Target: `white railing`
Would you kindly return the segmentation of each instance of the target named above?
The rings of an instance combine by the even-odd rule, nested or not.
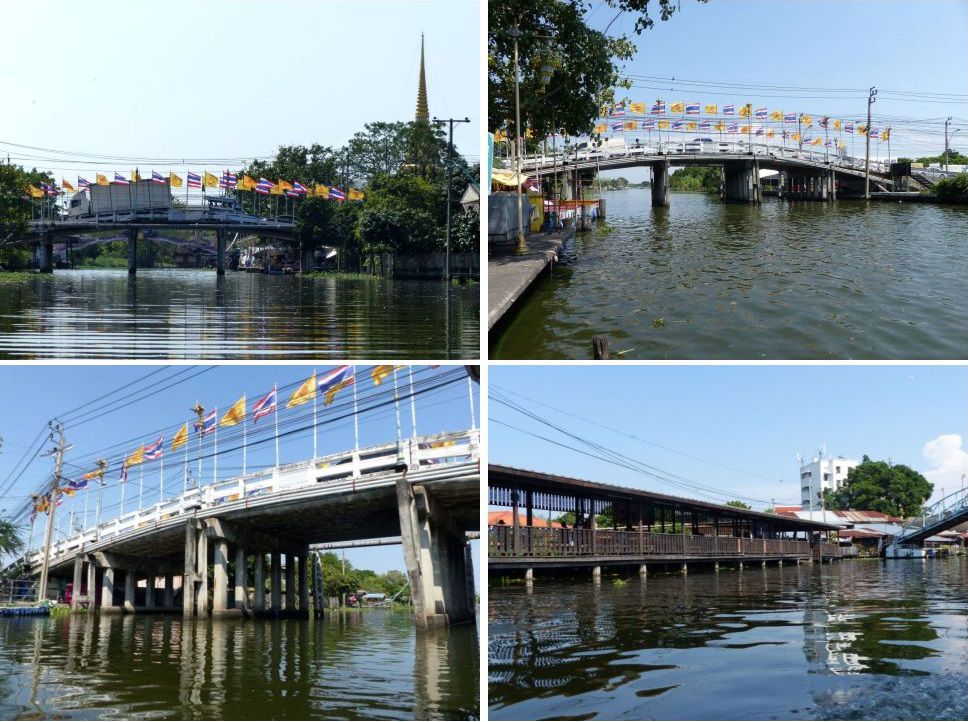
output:
[[[51,545],[51,559],[74,554],[91,546],[151,527],[155,528],[194,516],[202,516],[231,504],[242,508],[273,503],[278,497],[302,490],[331,494],[351,492],[385,483],[397,465],[400,452],[411,476],[423,471],[445,470],[449,466],[479,462],[479,430],[471,430],[416,437],[403,440],[399,449],[396,442],[333,454],[262,470],[238,477],[218,481],[101,523]],[[39,565],[43,557],[43,548],[27,551],[22,559],[29,565]]]
[[[938,531],[944,531],[945,523],[968,512],[968,489],[961,489],[947,495],[924,510],[922,515],[914,518],[902,527],[895,539],[895,543],[903,544],[907,538],[932,527],[939,527]],[[954,522],[949,526],[956,526]]]

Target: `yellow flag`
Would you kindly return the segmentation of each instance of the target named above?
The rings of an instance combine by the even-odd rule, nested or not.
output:
[[[254,189],[257,185],[257,181],[249,176],[244,174],[239,178],[238,185],[238,189],[249,191]]]
[[[715,126],[716,130],[721,132],[725,130],[726,126],[725,122],[719,121]]]
[[[316,197],[320,197],[325,199],[329,199],[329,187],[325,185],[319,184],[315,184],[313,195]]]
[[[494,142],[502,142],[507,141],[508,137],[506,131],[500,130],[496,130],[493,135],[494,137]]]
[[[277,184],[277,187],[282,191],[288,190],[292,190],[293,188],[292,184],[287,181],[280,179]]]
[[[186,422],[173,437],[171,449],[172,451],[176,451],[187,443],[188,435],[188,423]]]
[[[139,174],[137,170],[133,170],[132,172],[131,170],[131,181],[133,182],[137,182],[141,180],[140,174]]]
[[[751,132],[751,126],[749,125],[745,125],[740,127],[739,132],[743,134],[747,134]]]
[[[96,176],[96,184],[98,185],[105,186],[109,185],[109,182],[105,175],[98,173]]]
[[[751,116],[752,107],[750,102],[745,105],[739,109],[739,117],[747,118]]]
[[[172,172],[169,178],[171,187],[175,187],[179,188],[183,186],[183,179],[177,175]]]
[[[669,121],[667,120],[659,120],[658,123],[658,128],[661,129],[667,129],[669,126]]]
[[[867,126],[865,125],[858,125],[857,128],[857,132],[858,134],[863,136],[867,134]]]
[[[646,114],[646,103],[640,103],[632,102],[629,107],[631,113],[636,114]]]
[[[798,142],[799,141],[801,137],[799,133],[795,132],[791,134],[791,138],[794,142]]]
[[[626,121],[622,127],[626,130],[636,130],[637,126],[637,121],[631,120],[633,121]]]
[[[42,198],[45,196],[44,191],[32,185],[27,185],[26,190],[31,198]]]
[[[842,142],[839,142],[837,145],[838,148],[842,150],[846,148],[846,144]]]
[[[812,126],[812,116],[805,114],[801,114],[801,122],[803,126],[808,127]]]
[[[890,136],[890,130],[888,127],[888,129],[882,132],[881,135],[881,141],[885,141],[889,140]]]
[[[360,190],[351,188],[348,192],[348,200],[353,201],[362,201],[364,197],[364,192]]]
[[[71,192],[75,192],[75,188],[65,179],[62,179],[62,188],[63,188]]]
[[[529,128],[525,129],[524,137],[527,139],[533,139],[535,136],[533,129]]]
[[[214,175],[206,171],[205,170],[203,181],[203,188],[217,188],[219,184],[218,178]]]
[[[292,395],[287,403],[287,408],[292,408],[307,402],[316,397],[316,378],[315,373],[304,382]]]
[[[766,132],[766,137],[768,138],[772,138],[776,135],[773,129],[768,129]]]
[[[403,369],[404,365],[399,365],[395,366],[391,365],[378,365],[373,368],[371,372],[371,376],[374,385],[380,385],[386,377],[392,373],[394,369]]]
[[[686,130],[689,131],[695,131],[698,127],[696,122],[687,122],[686,125]]]
[[[246,411],[246,396],[244,395],[225,413],[220,422],[221,426],[233,426],[245,420]]]
[[[708,104],[704,106],[704,113],[707,115],[718,115],[718,108],[717,104]]]
[[[599,124],[594,127],[594,132],[597,134],[602,134],[607,132],[608,128],[606,124]]]
[[[87,473],[82,476],[82,480],[91,480],[97,478],[103,477],[103,471],[100,469],[98,469]]]
[[[680,114],[684,113],[684,101],[678,101],[671,103],[670,108],[670,113],[674,114],[679,112]]]
[[[278,184],[274,184],[270,190],[270,195],[285,195],[285,191],[281,188],[280,188]]]
[[[144,461],[144,446],[142,445],[125,460],[124,465],[128,467],[135,465],[142,464]]]
[[[812,141],[812,145],[816,145],[814,146],[820,145],[823,143],[823,139],[821,137],[817,137]]]
[[[842,121],[840,120],[834,120],[833,123],[833,129],[838,131],[841,130],[842,126]]]
[[[783,114],[782,110],[775,110],[770,113],[769,119],[772,121],[783,121]]]

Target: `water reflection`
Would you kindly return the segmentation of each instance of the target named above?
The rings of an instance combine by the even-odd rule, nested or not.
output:
[[[959,685],[948,678],[954,671],[966,689],[965,660],[968,653],[968,561],[960,558],[925,563],[864,561],[745,570],[631,578],[619,585],[606,577],[599,586],[586,579],[562,583],[539,578],[533,587],[491,587],[489,605],[489,698],[491,719],[601,718],[612,719],[861,719],[849,710],[867,709],[867,718],[883,718],[895,686],[928,702],[923,719],[958,719],[949,700],[939,700],[930,691],[932,684]],[[880,690],[878,706],[870,706],[862,690]]]
[[[232,273],[219,277],[211,271],[145,269],[132,278],[121,270],[59,271],[52,277],[38,277],[0,282],[0,358],[83,357],[234,358],[476,358],[479,352],[479,286],[448,285],[435,281],[390,281]]]
[[[179,618],[155,616],[79,616],[73,619],[0,619],[0,719],[69,717],[95,718],[224,719],[476,719],[479,715],[479,679],[476,629],[469,627],[417,633],[408,614],[369,610],[365,613],[335,614],[322,621],[279,620],[184,622]]]

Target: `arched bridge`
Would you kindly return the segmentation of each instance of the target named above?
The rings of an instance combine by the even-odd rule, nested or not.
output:
[[[890,557],[899,556],[912,556],[905,549],[921,549],[928,538],[968,521],[968,491],[962,489],[946,496],[926,509],[922,515],[913,518],[902,527],[900,531],[885,548],[886,555]]]
[[[105,613],[145,609],[179,611],[186,617],[224,616],[248,614],[308,615],[310,595],[310,545],[399,536],[411,587],[411,596],[417,623],[427,627],[474,619],[474,587],[468,533],[479,531],[480,432],[472,430],[418,437],[276,467],[207,485],[102,523],[51,545],[50,575],[63,581],[73,579],[74,607],[83,601]],[[33,548],[22,558],[34,574],[40,571],[46,550]],[[228,584],[231,561],[235,584]]]

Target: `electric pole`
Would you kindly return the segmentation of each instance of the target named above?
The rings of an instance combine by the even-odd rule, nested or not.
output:
[[[55,470],[49,496],[48,516],[44,547],[44,557],[42,565],[37,601],[41,603],[46,597],[46,592],[50,560],[51,544],[58,499],[60,495],[60,483],[63,460],[63,456],[66,449],[66,444],[63,432],[63,426],[61,422],[52,419],[48,425],[52,430],[49,436],[49,440],[54,441],[55,432],[58,436],[57,448],[48,453],[48,455],[56,455]]]
[[[867,109],[867,123],[865,131],[865,192],[864,196],[866,200],[870,200],[869,175],[869,162],[870,140],[871,114],[871,106],[876,100],[877,91],[875,87],[871,87],[869,93]]]
[[[945,140],[944,163],[944,169],[947,174],[948,171],[948,159],[949,143],[948,126],[953,117],[948,116],[945,121]]]
[[[445,284],[450,282],[450,263],[449,259],[450,251],[451,227],[452,181],[453,157],[453,128],[455,123],[470,123],[469,118],[459,119],[450,118],[448,119],[439,119],[435,117],[433,120],[434,124],[445,123],[449,125],[448,155],[447,162],[447,198],[446,221],[445,267],[444,274]]]

